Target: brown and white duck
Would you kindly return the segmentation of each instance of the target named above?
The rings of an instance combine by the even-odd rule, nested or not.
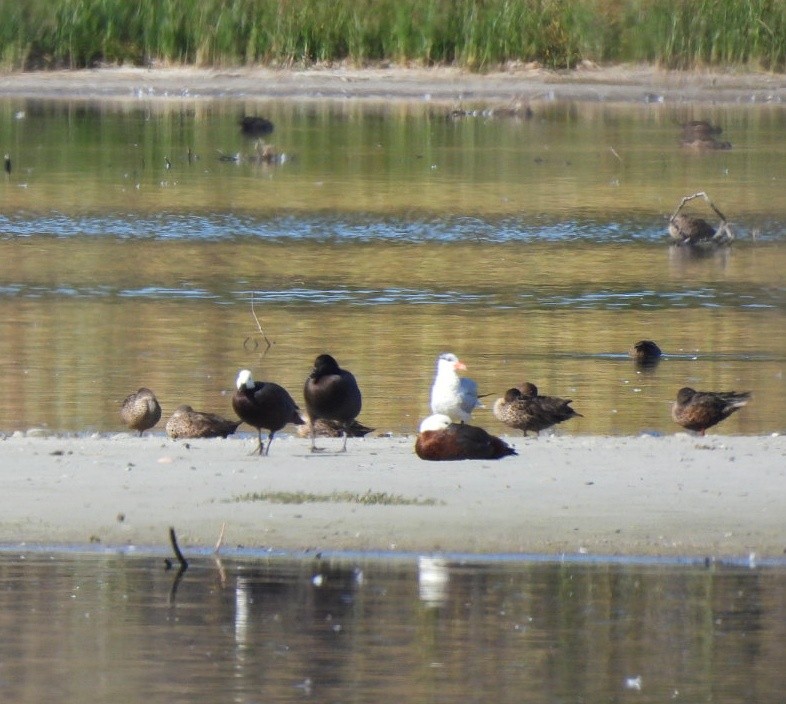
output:
[[[704,436],[707,429],[719,423],[747,404],[751,397],[750,392],[719,392],[697,391],[689,387],[683,387],[678,391],[676,401],[672,407],[672,417],[675,422],[688,430],[695,431]]]
[[[517,454],[516,450],[500,438],[490,434],[482,428],[464,423],[453,423],[448,415],[442,414],[434,414],[423,420],[420,426],[415,446],[415,452],[422,460],[440,461],[478,459],[483,460],[500,459],[504,457]]]
[[[221,437],[225,438],[234,433],[242,421],[229,420],[219,415],[211,413],[196,411],[189,405],[181,405],[174,412],[167,422],[165,428],[168,436],[172,439],[185,439]]]
[[[161,407],[154,393],[146,387],[141,387],[138,391],[127,396],[122,402],[120,412],[122,422],[130,428],[139,432],[139,436],[142,436],[143,432],[155,426],[161,417]]]
[[[258,432],[258,453],[267,455],[275,433],[289,423],[300,425],[304,422],[292,397],[282,386],[272,382],[254,381],[250,370],[244,369],[239,372],[236,381],[236,390],[232,398],[232,406],[235,412],[242,421],[256,428]],[[264,448],[262,437],[262,428],[269,431],[267,448]]]
[[[345,451],[350,426],[360,412],[362,404],[361,392],[353,374],[347,370],[340,368],[336,360],[330,354],[321,354],[315,359],[314,366],[304,385],[304,396],[308,418],[311,425],[312,452],[321,450],[315,446],[316,424],[321,420],[334,421],[341,426],[344,439],[341,451]]]
[[[537,433],[571,418],[583,416],[571,407],[572,400],[553,396],[539,396],[537,387],[533,383],[525,382],[519,386],[507,390],[503,398],[498,398],[494,405],[493,411],[496,418],[510,427],[522,430],[525,435],[530,431]]]

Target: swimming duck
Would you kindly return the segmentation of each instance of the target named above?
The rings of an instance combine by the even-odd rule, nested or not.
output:
[[[503,398],[498,398],[494,405],[493,411],[496,418],[510,427],[522,430],[525,436],[529,431],[538,432],[574,417],[584,417],[570,406],[573,400],[550,396],[539,396],[537,387],[533,383],[526,382],[517,387],[508,389]]]
[[[710,225],[707,221],[701,218],[678,213],[669,220],[668,231],[671,237],[682,244],[695,244],[706,241],[712,240],[716,234],[716,229]]]
[[[139,432],[139,436],[142,436],[143,432],[155,426],[161,416],[161,408],[154,394],[149,388],[141,387],[138,391],[127,396],[121,404],[120,414],[122,422],[130,428]]]
[[[256,428],[258,432],[258,453],[267,455],[275,433],[289,423],[300,425],[304,423],[299,413],[298,408],[290,394],[281,386],[272,382],[254,381],[250,370],[244,369],[239,372],[236,381],[236,390],[232,398],[232,406],[235,412],[242,421]],[[269,431],[267,448],[264,449],[262,437],[262,427]]]
[[[517,455],[517,451],[501,439],[490,434],[482,428],[464,423],[453,423],[448,415],[442,414],[433,414],[422,421],[416,441],[415,450],[419,458],[433,461],[475,459],[499,459],[511,455]]]
[[[439,355],[437,359],[436,373],[431,391],[430,406],[433,414],[443,414],[458,422],[468,422],[474,409],[481,405],[477,391],[477,385],[473,380],[466,377],[459,377],[456,371],[467,370],[466,366],[455,354],[447,352]]]
[[[334,420],[330,420],[319,418],[315,424],[315,435],[322,437],[341,437],[345,430],[345,423]],[[348,437],[363,437],[374,430],[374,429],[364,425],[355,419],[350,422],[346,428]],[[312,428],[307,418],[306,423],[297,430],[299,436],[304,437],[310,437]]]
[[[643,366],[655,366],[659,361],[662,354],[661,350],[655,342],[650,340],[640,340],[633,344],[629,350],[629,356],[633,358],[634,362],[638,365]]]
[[[220,437],[225,438],[234,433],[242,421],[233,421],[216,414],[196,411],[189,405],[181,405],[174,412],[167,422],[165,428],[168,436],[172,439],[207,438]]]
[[[340,368],[336,360],[329,354],[321,354],[315,359],[314,366],[304,385],[304,395],[307,414],[312,426],[311,432],[312,452],[320,450],[315,446],[316,425],[319,420],[335,421],[341,425],[344,440],[341,452],[345,451],[350,426],[360,412],[362,404],[361,392],[353,374],[347,370]]]
[[[258,116],[245,116],[241,118],[240,124],[242,133],[249,136],[257,136],[266,135],[272,133],[274,129],[274,126],[272,122],[266,118]]]
[[[717,135],[722,133],[722,128],[718,126],[713,125],[709,122],[705,120],[692,120],[680,125],[682,129],[683,138],[694,137],[704,137]]]
[[[678,391],[676,401],[672,407],[672,417],[675,422],[688,430],[697,431],[700,435],[704,435],[707,429],[717,424],[748,403],[751,397],[750,392],[709,392],[697,391],[689,387],[683,387]]]

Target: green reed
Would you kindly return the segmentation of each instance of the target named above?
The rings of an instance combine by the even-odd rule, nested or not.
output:
[[[123,63],[142,65],[149,62],[204,65],[297,64],[344,61],[360,64],[384,61],[458,65],[475,70],[485,70],[512,62],[537,62],[553,68],[571,67],[583,60],[599,62],[654,62],[668,67],[745,66],[775,70],[786,69],[786,2],[777,0],[233,0],[0,0],[0,63],[8,68],[73,67]]]

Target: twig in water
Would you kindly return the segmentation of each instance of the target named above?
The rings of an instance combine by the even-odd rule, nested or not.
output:
[[[611,147],[609,148],[611,152],[616,158],[619,162],[621,164],[623,164],[623,161],[621,157],[618,153],[614,148],[615,147]]]
[[[252,290],[251,297],[251,311],[259,332],[266,344],[266,347],[263,355],[267,353],[272,346],[272,344],[266,335],[255,312],[254,299],[254,295]],[[244,347],[247,347],[247,343],[250,338],[246,338],[244,342]]]
[[[721,219],[722,223],[726,223],[726,217],[714,204],[705,192],[698,192],[691,195],[683,197],[678,207],[670,218],[670,222],[674,219],[687,202],[700,197],[704,199],[712,209]]]
[[[170,541],[172,545],[175,556],[179,563],[181,571],[183,571],[188,568],[188,563],[181,551],[178,544],[176,536],[174,527],[170,527],[169,530]]]
[[[218,554],[221,547],[222,547],[225,533],[226,523],[224,522],[221,527],[220,533],[216,544],[214,550],[214,554]]]

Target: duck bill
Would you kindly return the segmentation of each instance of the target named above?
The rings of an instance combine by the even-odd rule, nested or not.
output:
[[[454,369],[463,371],[467,370],[467,366],[461,361],[459,359],[454,365]]]

